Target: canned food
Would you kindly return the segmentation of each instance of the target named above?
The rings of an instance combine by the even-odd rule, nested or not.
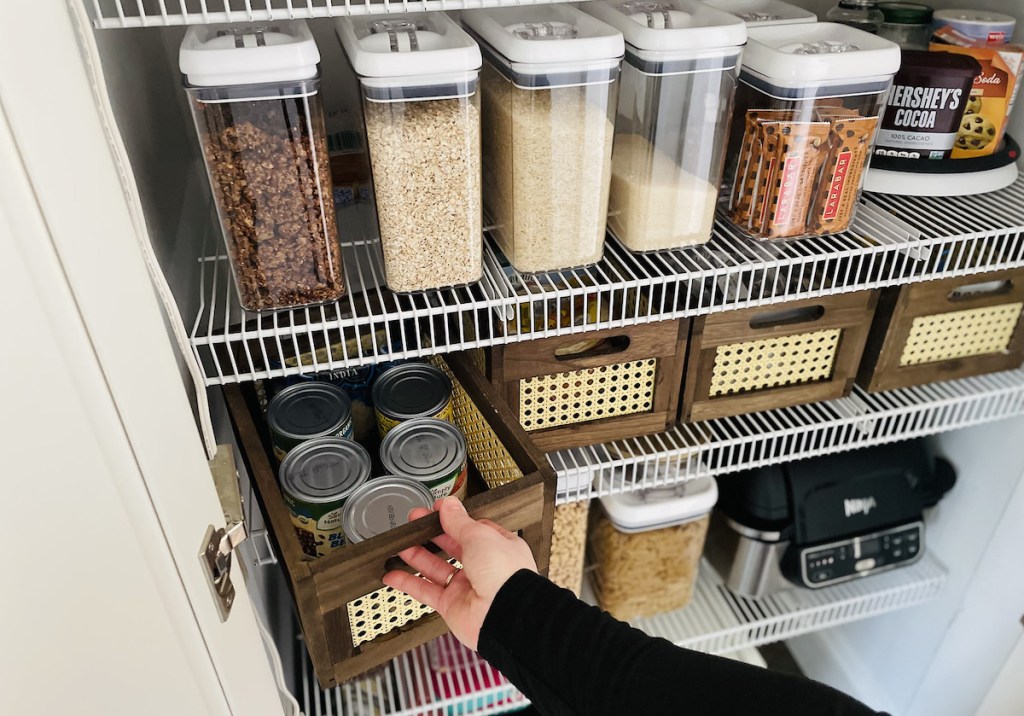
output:
[[[295,447],[313,438],[334,436],[351,439],[353,435],[352,412],[351,401],[342,389],[328,383],[308,382],[292,385],[282,390],[271,399],[267,407],[267,420],[275,456],[280,462]]]
[[[345,544],[343,509],[355,491],[369,479],[372,459],[366,449],[354,441],[339,437],[322,437],[308,440],[291,450],[280,466],[279,482],[303,551],[309,557],[322,557]]]
[[[430,490],[435,499],[441,499],[452,494],[464,499],[466,494],[467,472],[467,443],[461,431],[451,423],[433,418],[415,418],[407,421],[391,430],[383,439],[380,450],[381,461],[386,472],[418,481]]]
[[[379,433],[381,437],[400,423],[417,417],[433,417],[450,422],[454,421],[451,380],[439,368],[423,363],[409,363],[392,368],[379,377],[373,386],[372,395],[376,413]]]
[[[349,498],[344,507],[343,525],[346,538],[353,543],[360,542],[407,523],[409,511],[415,507],[432,508],[434,500],[430,492],[419,482],[399,476],[382,476],[374,479],[361,486]]]

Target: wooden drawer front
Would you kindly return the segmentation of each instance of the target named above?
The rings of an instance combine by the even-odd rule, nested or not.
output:
[[[745,309],[709,315],[696,320],[690,342],[683,401],[683,420],[695,421],[837,398],[851,390],[877,298],[877,291],[865,291],[793,302],[765,308]]]
[[[908,285],[884,290],[858,377],[858,383],[873,392],[1015,368],[1024,360],[1024,329],[1021,318],[1024,311],[1024,270],[1017,269]]]
[[[304,556],[279,488],[269,441],[252,387],[233,385],[223,389],[254,491],[267,519],[269,533],[289,582],[306,644],[319,681],[324,688],[346,681],[448,630],[441,619],[428,608],[383,585],[380,579],[389,568],[403,567],[394,555],[410,545],[425,544],[442,532],[436,514],[407,524],[364,542],[347,545],[325,557],[310,561]],[[443,363],[454,379],[457,423],[466,435],[473,470],[494,487],[472,496],[465,503],[475,518],[488,518],[522,535],[533,551],[542,572],[546,573],[550,550],[555,477],[543,454],[538,451],[484,378],[460,356],[448,356]]]
[[[497,346],[486,350],[484,370],[519,421],[540,448],[547,451],[575,447],[662,431],[675,422],[685,354],[689,320],[672,320]]]

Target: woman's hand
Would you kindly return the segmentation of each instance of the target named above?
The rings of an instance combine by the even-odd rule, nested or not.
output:
[[[476,650],[480,629],[496,594],[506,580],[522,568],[537,571],[536,563],[527,543],[516,535],[490,520],[476,520],[469,516],[460,500],[452,496],[434,503],[434,511],[439,512],[444,534],[433,540],[436,545],[463,564],[460,571],[420,545],[399,552],[399,557],[421,575],[417,576],[401,571],[391,571],[383,576],[384,583],[435,609],[445,621],[454,635],[468,648]],[[431,513],[427,509],[417,508],[410,512],[409,519],[417,519]]]

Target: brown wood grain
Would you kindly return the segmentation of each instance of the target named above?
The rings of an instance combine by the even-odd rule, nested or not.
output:
[[[254,415],[259,413],[252,386],[225,385],[225,398],[244,461],[252,479],[254,491],[266,517],[268,530],[291,590],[310,657],[321,685],[327,688],[387,662],[391,658],[447,631],[443,621],[435,617],[425,617],[387,634],[353,648],[346,603],[381,588],[388,560],[407,546],[426,543],[441,532],[436,514],[357,544],[350,544],[316,561],[305,559],[280,490],[265,430]],[[555,474],[543,454],[530,440],[489,382],[462,356],[450,356],[447,363],[524,476],[515,482],[468,497],[466,507],[474,517],[485,517],[521,533],[535,555],[542,573],[547,573],[554,508]]]
[[[1024,301],[1024,269],[1013,269],[906,285],[884,289],[857,377],[857,383],[870,392],[876,392],[1018,368],[1024,360],[1024,320],[1019,320],[1005,353],[979,355],[901,367],[900,360],[915,318],[951,312],[996,306]],[[952,298],[951,293],[962,287],[994,281],[1009,281],[1008,289],[992,293]]]
[[[682,421],[691,422],[838,398],[849,393],[860,362],[878,298],[878,291],[856,292],[782,303],[770,307],[745,309],[711,314],[695,320],[690,341],[683,394]],[[841,329],[830,379],[809,383],[774,387],[731,395],[711,397],[710,390],[718,346],[828,329]],[[824,309],[820,317],[805,322],[754,328],[750,324],[766,314],[818,306]]]

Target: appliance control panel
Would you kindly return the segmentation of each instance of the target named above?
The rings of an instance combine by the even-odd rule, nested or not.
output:
[[[922,522],[915,522],[866,535],[857,536],[826,544],[802,548],[799,555],[802,583],[807,587],[818,588],[912,563],[921,557],[924,549],[924,526]]]

